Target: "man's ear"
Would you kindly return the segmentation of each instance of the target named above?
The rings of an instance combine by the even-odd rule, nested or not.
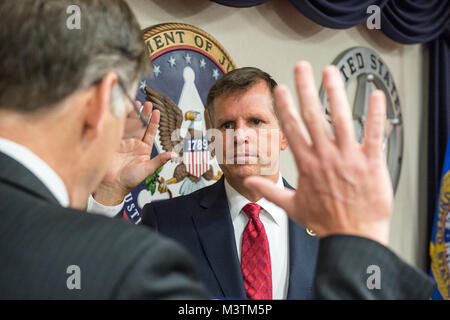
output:
[[[112,114],[111,101],[111,95],[113,90],[117,83],[118,79],[117,74],[113,72],[108,72],[103,78],[100,84],[92,88],[92,91],[86,105],[85,116],[84,134],[87,139],[92,139],[98,136],[103,127],[103,123],[109,114]]]

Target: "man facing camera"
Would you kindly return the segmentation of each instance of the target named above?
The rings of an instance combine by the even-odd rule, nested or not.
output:
[[[261,193],[243,184],[246,178],[252,176],[263,176],[282,188],[292,188],[282,177],[279,171],[280,152],[288,147],[287,141],[280,129],[277,117],[273,108],[273,91],[276,85],[270,75],[256,68],[247,67],[234,70],[223,76],[210,90],[207,100],[207,108],[211,125],[217,134],[215,138],[216,155],[224,177],[216,183],[191,194],[167,200],[153,202],[143,207],[143,223],[176,240],[184,246],[193,256],[201,278],[214,297],[264,299],[312,299],[312,284],[316,259],[318,241],[314,234],[290,220],[284,210],[262,197]],[[113,197],[119,199],[124,196],[101,195],[97,191],[95,197]]]

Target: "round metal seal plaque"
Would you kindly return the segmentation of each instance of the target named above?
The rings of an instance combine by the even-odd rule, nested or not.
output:
[[[234,63],[224,48],[211,35],[191,25],[170,23],[157,25],[144,30],[144,40],[150,54],[153,66],[153,75],[141,80],[136,99],[142,102],[151,101],[154,107],[160,111],[161,118],[152,153],[152,157],[162,152],[175,151],[177,146],[184,145],[180,154],[180,162],[168,162],[126,196],[122,213],[124,218],[136,224],[141,221],[141,211],[144,205],[152,201],[188,194],[213,183],[220,179],[222,173],[214,156],[208,148],[210,142],[206,137],[206,123],[205,110],[207,94],[214,83],[226,73],[236,68]],[[178,131],[177,137],[172,135]]]
[[[391,72],[386,64],[382,59],[374,50],[364,47],[355,47],[347,50],[340,54],[333,62],[340,71],[344,79],[345,85],[348,90],[352,87],[352,82],[356,80],[355,96],[353,106],[353,118],[356,136],[360,144],[363,140],[363,135],[367,114],[369,97],[371,93],[375,88],[383,91],[386,97],[387,107],[387,117],[385,127],[385,138],[383,147],[386,157],[392,183],[395,192],[398,185],[400,175],[403,147],[403,131],[401,110],[398,92]],[[329,108],[323,86],[320,89],[320,97],[327,116],[329,120]]]

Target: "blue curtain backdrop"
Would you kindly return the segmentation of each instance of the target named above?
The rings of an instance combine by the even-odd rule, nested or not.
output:
[[[250,7],[262,4],[268,1],[269,0],[210,0],[212,1],[226,6],[242,8],[245,7]]]
[[[428,153],[428,229],[430,235],[433,222],[436,202],[445,153],[446,144],[450,126],[450,6],[448,0],[289,0],[305,17],[327,28],[340,29],[350,28],[365,22],[369,15],[365,12],[370,5],[378,5],[381,10],[381,31],[394,41],[404,44],[429,43],[429,95],[428,106],[429,120]],[[257,5],[267,1],[218,0],[214,1],[228,6],[239,7]]]
[[[313,1],[295,0],[297,1],[291,0],[291,3],[305,16],[318,24],[328,28],[337,29],[343,29],[350,28],[365,22],[368,16],[366,12],[367,8],[371,5],[376,5],[381,8],[386,4],[387,0],[353,0],[337,1],[319,0]]]

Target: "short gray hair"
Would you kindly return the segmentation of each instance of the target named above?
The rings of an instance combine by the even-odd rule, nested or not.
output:
[[[151,64],[143,39],[141,29],[128,5],[122,0],[0,0],[0,60],[2,64],[0,71],[0,108],[21,112],[32,112],[51,108],[77,90],[90,85],[111,71],[115,71],[130,90],[143,75],[151,71]],[[66,24],[69,16],[66,9],[73,4],[80,8],[81,18],[80,29],[69,29]]]

